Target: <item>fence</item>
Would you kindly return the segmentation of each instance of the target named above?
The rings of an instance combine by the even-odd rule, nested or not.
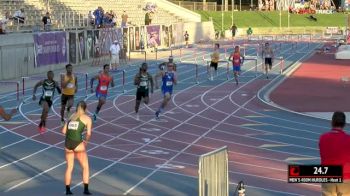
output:
[[[226,146],[221,148],[200,156],[199,161],[199,196],[214,196],[212,195],[229,196],[228,161],[228,150]]]

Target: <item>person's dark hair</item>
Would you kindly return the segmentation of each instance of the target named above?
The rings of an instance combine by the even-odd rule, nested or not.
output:
[[[217,46],[217,48],[220,48],[220,44],[219,43],[215,43],[215,46]]]
[[[103,67],[104,70],[108,65],[109,68],[109,64],[105,64]]]
[[[346,117],[344,113],[345,112],[337,111],[335,112],[334,113],[332,117],[332,127],[341,127],[341,128],[345,127],[346,121]]]
[[[53,74],[53,71],[51,70],[50,69],[47,73],[47,75],[52,74]]]
[[[67,64],[65,67],[67,70],[68,67],[72,67],[72,65],[71,64]]]
[[[76,109],[77,111],[80,106],[84,111],[85,111],[87,107],[87,105],[85,101],[82,101],[78,102]]]

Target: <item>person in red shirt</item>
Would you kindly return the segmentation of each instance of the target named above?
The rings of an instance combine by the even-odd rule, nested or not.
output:
[[[235,48],[234,52],[230,55],[229,60],[230,61],[232,62],[233,68],[234,78],[236,82],[236,85],[238,85],[238,75],[240,75],[241,69],[242,64],[243,66],[244,61],[244,57],[240,52],[240,48],[239,46],[235,46]]]
[[[338,111],[333,113],[332,120],[332,129],[328,132],[321,135],[319,141],[319,145],[321,161],[322,165],[343,165],[343,183],[329,183],[322,184],[322,196],[338,196],[336,195],[350,196],[350,137],[343,129],[346,123],[346,118],[344,113]]]
[[[109,69],[110,69],[108,64],[105,64],[103,67],[103,72],[96,76],[92,78],[90,83],[91,85],[91,93],[93,93],[93,84],[94,80],[98,80],[99,82],[96,88],[96,96],[99,100],[94,114],[93,115],[93,120],[96,121],[97,117],[97,115],[99,112],[101,108],[105,103],[106,102],[109,84],[111,83],[112,88],[113,87],[115,86],[113,78],[110,74],[109,76]]]

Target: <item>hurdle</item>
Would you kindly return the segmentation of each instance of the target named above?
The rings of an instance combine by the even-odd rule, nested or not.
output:
[[[72,74],[78,76],[83,76],[85,80],[85,97],[87,97],[88,91],[88,83],[89,85],[88,77],[88,73],[76,72]],[[61,81],[60,81],[62,85],[62,77],[65,73],[60,73],[60,77],[61,75],[60,79]],[[61,87],[62,89],[62,86]]]
[[[0,85],[16,85],[16,100],[19,101],[20,87],[20,81],[0,81]]]
[[[243,49],[243,55],[244,57],[247,56],[246,53],[246,51],[249,47],[254,48],[255,48],[256,52],[255,50],[256,53],[254,54],[257,54],[252,56],[259,56],[259,50],[261,46],[259,45],[261,44],[244,44],[241,46],[239,47]]]
[[[142,53],[144,53],[144,62],[147,62],[147,52],[143,50],[132,50],[134,51],[129,50],[129,62],[131,59],[131,52]]]
[[[197,60],[193,61],[183,61],[175,62],[175,64],[187,64],[194,65],[195,67],[195,83],[198,84],[199,84],[199,69],[198,71],[199,67],[199,63],[198,65]]]
[[[229,64],[230,62],[226,60],[219,60],[218,63],[218,68],[221,62],[221,64],[224,63],[226,64],[226,79],[229,80]],[[210,73],[210,66],[211,60],[206,60],[207,70],[207,76],[208,80],[209,80],[211,76]]]
[[[312,41],[312,37],[311,34],[303,34],[299,35],[299,41],[303,41],[307,43],[308,50],[310,47],[310,42]]]
[[[122,86],[122,92],[125,93],[125,83],[126,71],[124,70],[112,70],[109,72],[113,73],[117,73],[115,74],[122,73],[122,80],[121,78]]]
[[[279,65],[280,69],[280,74],[283,74],[285,65],[284,57],[282,56],[281,56],[277,58],[280,62],[279,63],[280,67]]]
[[[255,77],[257,77],[258,73],[258,56],[244,56],[244,61],[254,61],[255,63]]]
[[[37,81],[47,79],[47,76],[33,76],[29,77],[22,77],[22,89],[23,103],[24,103],[25,98],[26,82],[26,81],[31,80]]]

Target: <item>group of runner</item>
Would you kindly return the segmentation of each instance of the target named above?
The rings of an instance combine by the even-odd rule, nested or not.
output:
[[[238,77],[240,74],[241,70],[241,66],[243,65],[245,58],[243,54],[242,54],[240,50],[240,46],[236,45],[234,49],[233,53],[231,53],[228,59],[228,61],[232,63],[233,74],[236,85],[238,85]],[[268,73],[272,68],[273,61],[274,57],[274,53],[272,48],[271,47],[268,42],[266,42],[262,50],[262,57],[264,60],[264,66],[265,74],[267,79],[269,78]],[[220,59],[220,55],[219,50],[220,46],[217,42],[214,46],[214,51],[211,55],[210,69],[209,71],[210,77],[209,75],[209,80],[213,80],[213,71],[215,71],[215,75],[218,76],[217,72],[218,66]]]

